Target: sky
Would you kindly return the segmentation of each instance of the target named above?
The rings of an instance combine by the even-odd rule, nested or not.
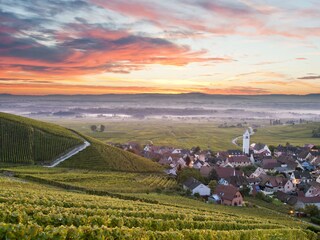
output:
[[[238,95],[273,94],[301,94],[320,93],[320,0],[296,0],[292,1],[266,0],[163,0],[159,1],[149,0],[130,1],[124,0],[0,0],[0,93],[34,95],[57,94],[158,93],[179,93],[198,92],[210,94],[234,94]]]

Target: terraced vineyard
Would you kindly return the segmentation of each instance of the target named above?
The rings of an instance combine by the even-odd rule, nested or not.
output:
[[[233,212],[234,208],[220,207],[197,202],[193,200],[189,200],[186,206],[182,200],[178,205],[159,203],[155,204],[139,201],[125,200],[103,196],[95,196],[65,191],[31,183],[26,183],[0,177],[0,239],[215,239],[219,240],[228,239],[282,239],[299,240],[316,239],[316,234],[306,229],[307,225],[284,216],[263,216],[264,210],[260,212],[260,217],[250,209],[238,209]]]
[[[60,155],[72,148],[82,143],[82,139],[68,130],[59,126],[13,115],[10,114],[0,113],[0,162],[9,163],[29,164],[38,163],[42,164],[50,162]]]

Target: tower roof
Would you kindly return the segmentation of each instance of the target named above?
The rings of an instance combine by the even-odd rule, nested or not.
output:
[[[245,136],[248,135],[250,136],[250,134],[248,130],[247,128],[243,135]]]

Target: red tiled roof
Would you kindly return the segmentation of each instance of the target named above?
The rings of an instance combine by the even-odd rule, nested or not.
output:
[[[212,166],[202,166],[200,169],[200,174],[204,177],[208,177],[210,173],[214,167]]]
[[[242,162],[246,163],[250,163],[250,161],[248,157],[246,156],[231,156],[233,157],[229,157],[228,160],[230,163],[242,163]]]
[[[298,197],[298,201],[300,201],[304,203],[320,203],[320,196],[315,196],[317,197]]]
[[[226,168],[222,167],[217,167],[213,168],[215,169],[220,179],[221,178],[226,178],[234,175],[235,174],[237,176],[243,176],[243,172],[238,170],[235,170],[235,168],[225,167]]]
[[[232,201],[235,197],[235,196],[238,191],[238,189],[233,186],[229,185],[218,185],[215,190],[214,193],[218,195],[224,200],[228,200]]]

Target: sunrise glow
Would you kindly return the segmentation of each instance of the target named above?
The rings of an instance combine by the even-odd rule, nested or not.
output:
[[[177,93],[200,92],[210,94],[307,94],[320,92],[320,11],[317,1],[266,1],[244,0],[223,1],[205,0],[159,1],[89,0],[71,1],[67,0],[45,1],[41,0],[29,1],[5,0],[0,4],[0,93],[35,95],[52,94],[163,93]]]

